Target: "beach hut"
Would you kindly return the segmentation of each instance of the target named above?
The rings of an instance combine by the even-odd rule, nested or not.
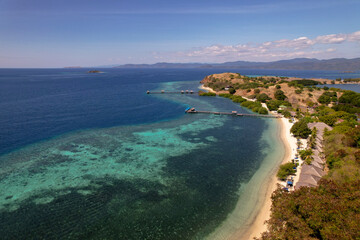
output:
[[[223,89],[227,91],[231,88],[234,88],[230,85],[227,86]]]
[[[315,161],[312,161],[310,165],[322,170],[323,168],[323,164]]]
[[[324,171],[322,171],[322,170],[311,165],[305,165],[302,167],[301,174],[306,174],[314,176],[321,177],[325,175]]]

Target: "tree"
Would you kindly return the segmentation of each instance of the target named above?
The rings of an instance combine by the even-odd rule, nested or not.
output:
[[[294,168],[296,165],[294,163],[290,162],[288,163],[286,163],[281,165],[279,170],[277,174],[277,177],[282,180],[285,180],[289,175],[294,174],[295,174],[296,170]]]
[[[335,92],[330,92],[326,91],[328,92],[324,92],[318,99],[319,102],[323,104],[328,104],[333,101],[337,101],[337,93]]]
[[[276,90],[276,93],[275,91],[274,97],[278,100],[285,100],[287,98],[282,90]]]
[[[257,112],[260,114],[267,115],[268,114],[268,110],[266,108],[262,107],[260,108],[259,108]]]
[[[230,94],[233,94],[237,91],[233,88],[230,88],[229,91]]]
[[[259,94],[256,96],[256,98],[257,100],[264,103],[268,100],[272,99],[270,98],[269,97],[267,94],[263,93]]]
[[[293,136],[304,138],[302,139],[306,139],[311,133],[311,130],[308,128],[307,123],[304,119],[301,120],[295,123],[292,127],[290,131],[295,135]]]
[[[351,183],[338,184],[332,181],[322,179],[319,183],[319,187],[315,188],[304,187],[292,192],[286,192],[279,188],[272,195],[271,219],[266,222],[268,226],[268,231],[262,234],[261,239],[275,240],[290,239],[360,239],[360,227],[359,223],[360,219],[360,201],[358,201],[360,190],[360,181],[357,180]]]

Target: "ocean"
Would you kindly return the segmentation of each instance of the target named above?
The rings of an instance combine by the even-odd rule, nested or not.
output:
[[[245,70],[221,69],[101,69],[103,73],[89,74],[87,69],[0,69],[0,235],[6,239],[203,239],[218,227],[234,209],[240,199],[247,199],[244,195],[261,184],[251,185],[253,176],[261,170],[265,176],[264,164],[277,164],[283,153],[283,146],[275,136],[277,131],[275,119],[269,119],[222,116],[184,114],[185,107],[194,107],[200,110],[249,112],[227,99],[216,97],[200,97],[195,94],[175,94],[147,95],[146,90],[198,90],[200,80],[209,74],[225,72],[238,72],[244,75],[265,75],[330,78],[347,77],[345,73],[314,71]],[[253,205],[244,202],[244,218],[238,224],[245,223]]]

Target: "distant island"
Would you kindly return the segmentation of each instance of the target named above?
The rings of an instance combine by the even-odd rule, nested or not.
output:
[[[97,70],[91,70],[86,73],[103,73],[101,71]]]
[[[267,69],[290,70],[332,70],[346,72],[351,73],[349,72],[360,71],[360,58],[349,59],[343,58],[336,58],[332,59],[324,60],[305,58],[295,58],[295,59],[275,61],[269,62],[260,62],[240,61],[220,63],[170,63],[164,62],[152,64],[128,64],[116,66],[110,66],[116,68],[206,68],[215,69],[217,68],[222,69],[226,68],[239,69]]]

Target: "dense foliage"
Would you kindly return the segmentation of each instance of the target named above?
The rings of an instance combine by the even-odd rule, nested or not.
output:
[[[303,187],[296,191],[289,192],[285,192],[280,189],[276,190],[272,196],[273,204],[272,208],[271,219],[267,221],[268,227],[268,232],[263,233],[261,239],[350,239],[360,239],[360,229],[359,225],[360,219],[360,180],[356,180],[348,184],[338,184],[333,181],[321,180],[318,188],[311,188]]]
[[[287,162],[289,163],[282,164],[279,169],[277,175],[278,178],[282,180],[285,180],[288,176],[296,173],[296,170],[293,168],[297,166],[293,163],[291,162]]]
[[[262,107],[261,102],[257,101],[248,101],[240,96],[228,94],[219,94],[220,97],[223,97],[231,99],[233,102],[237,103],[241,103],[241,106],[251,109],[254,112],[261,114],[268,114],[268,110],[266,108]]]
[[[335,92],[324,92],[319,98],[319,100],[318,98],[319,103],[325,104],[329,104],[331,102],[336,102],[337,100],[337,93]]]
[[[257,100],[263,103],[264,103],[268,100],[272,100],[271,99],[267,94],[263,93],[259,94],[257,94],[256,97]]]
[[[199,96],[216,96],[216,93],[211,92],[207,92],[199,91]]]
[[[339,98],[339,103],[348,104],[356,107],[360,107],[360,93],[358,93],[351,91],[345,91],[343,95]]]
[[[224,94],[219,94],[220,97],[223,97],[231,99],[233,102],[237,103],[241,103],[247,100],[243,98],[242,97],[237,95],[226,94],[222,93]]]
[[[339,120],[345,120],[351,122],[356,123],[356,115],[352,114],[342,111],[339,111],[335,112],[329,112],[328,114],[322,115],[319,116],[319,120],[325,123],[330,126],[332,126]]]
[[[297,122],[292,126],[290,131],[295,135],[293,136],[304,138],[302,139],[306,139],[311,133],[311,130],[309,129],[307,125],[307,121],[303,120],[301,120]]]
[[[296,86],[300,85],[305,86],[312,86],[320,84],[318,83],[320,82],[313,80],[304,79],[300,80],[294,80],[288,83],[288,86]]]
[[[288,97],[286,96],[285,96],[284,92],[281,90],[276,90],[274,94],[275,99],[280,100],[284,100]]]
[[[266,108],[262,107],[261,103],[257,101],[253,102],[254,101],[246,101],[242,103],[241,102],[241,106],[251,109],[252,111],[260,114],[268,114],[268,110]]]
[[[236,90],[234,88],[230,88],[229,90],[229,94],[235,94]]]
[[[267,106],[270,111],[274,111],[278,110],[279,106],[283,105],[287,107],[291,107],[291,103],[287,102],[289,101],[277,100],[270,100],[266,102]]]

